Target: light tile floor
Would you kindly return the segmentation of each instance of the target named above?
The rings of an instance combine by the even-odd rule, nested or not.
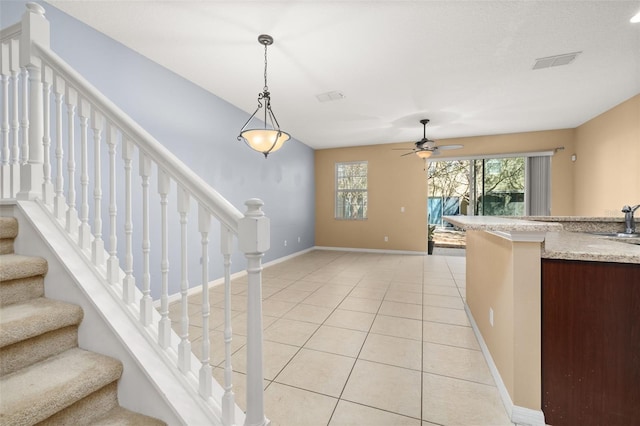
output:
[[[328,251],[313,251],[265,269],[263,277],[265,410],[273,425],[368,425],[394,426],[399,425],[511,425],[463,307],[465,292],[465,257],[439,255],[427,256]],[[233,281],[233,350],[234,388],[238,404],[244,408],[246,360],[246,278]],[[224,362],[222,288],[214,288],[209,295],[213,313],[210,318],[211,358],[215,377],[222,383]],[[190,313],[194,318],[190,326],[194,352],[201,353],[202,328],[198,332],[199,295],[194,295],[189,306]],[[177,315],[177,303],[171,306],[172,317]]]

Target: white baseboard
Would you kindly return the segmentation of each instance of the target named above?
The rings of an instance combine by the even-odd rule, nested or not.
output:
[[[527,408],[514,405],[512,410],[511,421],[518,425],[545,425],[544,413],[540,410],[535,410]]]
[[[283,262],[294,258],[307,253],[317,248],[315,247],[311,247],[294,253],[274,260],[263,264],[263,267],[269,267]]]
[[[487,346],[483,338],[467,303],[465,301],[464,307],[472,327],[488,365],[490,372],[494,379],[504,406],[512,422],[519,425],[545,426],[544,413],[540,410],[536,410],[514,405]]]
[[[393,254],[421,255],[427,255],[427,252],[417,251],[395,250],[375,249],[354,248],[336,247],[319,246],[315,246],[312,248],[316,250],[337,251],[359,252],[368,253]]]

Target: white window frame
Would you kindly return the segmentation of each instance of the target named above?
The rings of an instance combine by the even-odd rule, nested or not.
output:
[[[335,179],[334,181],[335,185],[334,208],[334,218],[337,220],[366,220],[368,216],[367,214],[368,210],[368,161],[355,161],[353,162],[343,162],[335,163]],[[340,167],[350,165],[366,165],[366,188],[347,188],[339,189],[339,171]],[[339,212],[340,200],[339,202],[340,193],[349,192],[364,193],[364,200],[361,207],[363,211],[362,216],[354,217],[350,216],[344,217],[342,208]]]

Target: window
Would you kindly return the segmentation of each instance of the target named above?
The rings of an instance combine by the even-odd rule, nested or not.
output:
[[[365,160],[364,162],[336,163],[336,191],[335,214],[335,219],[361,220],[367,218],[367,168],[368,164]]]

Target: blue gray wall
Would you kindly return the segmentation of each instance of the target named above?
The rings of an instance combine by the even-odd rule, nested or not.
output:
[[[261,154],[252,151],[236,139],[239,129],[248,118],[248,114],[210,93],[46,3],[41,2],[51,25],[51,48],[89,81],[241,211],[245,211],[244,202],[250,198],[261,198],[265,203],[264,211],[271,220],[271,248],[263,260],[268,262],[314,246],[315,201],[314,166],[314,150],[293,138],[282,149],[265,160]],[[5,27],[19,21],[25,10],[25,1],[1,1],[0,2],[0,27]],[[171,246],[179,247],[179,224],[172,213],[171,231]],[[191,239],[190,258],[199,260],[199,240]],[[210,250],[218,251],[217,227],[213,226]],[[233,271],[239,270],[245,265],[243,257],[234,255]],[[211,279],[221,275],[220,265],[212,265]],[[177,292],[178,279],[172,279],[170,294]],[[152,251],[159,251],[159,240],[154,236]],[[179,258],[172,254],[173,276]],[[134,200],[134,211],[141,211],[140,200]],[[108,191],[103,191],[103,206],[108,203]],[[196,216],[192,214],[190,222],[193,227],[197,226]],[[138,247],[140,237],[134,233],[134,245]],[[108,213],[103,215],[103,223],[108,227]],[[175,200],[175,187],[172,187],[170,198]],[[156,179],[152,178],[151,188],[156,189]],[[122,251],[124,239],[119,237],[119,246]],[[139,254],[135,263],[140,266]]]

